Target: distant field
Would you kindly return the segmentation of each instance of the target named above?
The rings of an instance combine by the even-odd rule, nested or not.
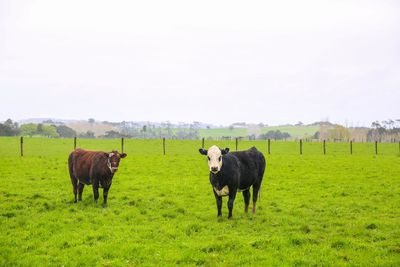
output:
[[[109,204],[106,209],[94,204],[91,187],[84,187],[83,202],[74,204],[67,168],[67,157],[73,146],[72,139],[25,138],[25,157],[19,157],[19,143],[17,138],[0,138],[0,177],[2,184],[0,191],[0,266],[125,266],[148,265],[267,266],[400,266],[400,157],[397,144],[379,144],[379,154],[374,156],[374,145],[370,143],[355,143],[353,156],[348,154],[348,143],[327,143],[328,155],[322,155],[321,143],[304,142],[304,155],[298,155],[298,142],[271,142],[271,155],[267,155],[266,141],[239,141],[239,150],[255,145],[266,154],[267,168],[256,215],[244,213],[243,197],[238,192],[232,219],[227,219],[226,198],[223,207],[223,218],[217,221],[215,200],[209,184],[206,159],[198,153],[201,141],[167,141],[166,157],[162,155],[162,141],[125,139],[125,151],[129,155],[122,162],[109,193]],[[107,151],[120,148],[120,140],[78,140],[78,147]],[[227,146],[234,150],[234,141],[206,142],[206,147],[215,143],[222,147]]]
[[[271,130],[275,130],[273,131],[279,130],[282,132],[287,132],[292,136],[290,137],[298,138],[309,137],[314,136],[315,132],[319,131],[319,126],[271,126],[267,127],[261,128],[261,133],[266,133]]]
[[[247,129],[243,128],[235,128],[231,130],[228,128],[217,128],[215,129],[200,129],[199,132],[201,138],[206,138],[211,137],[215,139],[224,136],[238,137],[243,136],[248,136]]]
[[[288,132],[292,138],[297,138],[310,137],[315,134],[315,132],[319,131],[319,126],[269,126],[260,128],[259,134],[267,133],[268,131],[272,130],[274,131],[279,130],[282,132]],[[231,130],[228,128],[219,128],[215,129],[200,129],[199,132],[201,138],[209,138],[207,137],[217,138],[222,136],[241,137],[239,136],[246,137],[249,135],[247,128],[235,128]]]

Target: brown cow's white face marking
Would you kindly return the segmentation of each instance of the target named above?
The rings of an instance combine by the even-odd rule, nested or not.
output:
[[[112,151],[112,152],[108,154],[107,165],[107,166],[112,174],[116,172],[118,170],[120,159],[126,157],[126,154],[124,153],[121,154],[116,151]]]
[[[214,145],[208,149],[207,156],[210,172],[214,173],[214,174],[219,172],[221,170],[222,164],[222,155],[221,151],[218,147]]]

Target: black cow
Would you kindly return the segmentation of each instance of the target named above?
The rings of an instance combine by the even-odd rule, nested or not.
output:
[[[245,211],[247,214],[250,197],[250,187],[253,186],[253,213],[256,213],[256,204],[266,165],[266,162],[263,154],[253,147],[245,151],[241,151],[228,153],[230,148],[221,149],[216,146],[212,146],[207,150],[201,148],[199,151],[202,155],[207,155],[208,163],[210,171],[210,180],[216,200],[218,212],[218,216],[222,215],[221,211],[222,203],[222,196],[229,196],[228,205],[229,213],[227,218],[232,218],[232,210],[237,191],[242,191],[245,204]]]
[[[69,156],[68,162],[71,181],[73,186],[74,200],[75,203],[82,200],[82,195],[85,183],[87,185],[92,184],[95,202],[97,202],[99,195],[98,188],[103,186],[103,197],[104,199],[103,206],[106,206],[108,192],[111,186],[113,177],[118,168],[119,164],[121,158],[125,158],[127,154],[116,151],[109,152],[91,151],[87,151],[80,149],[75,149]],[[78,193],[78,199],[76,198]]]

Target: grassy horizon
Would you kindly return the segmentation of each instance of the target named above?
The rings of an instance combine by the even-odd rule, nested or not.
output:
[[[264,127],[259,127],[259,134],[263,134],[269,131],[276,131],[278,130],[282,132],[286,132],[290,134],[292,138],[304,138],[308,137],[309,138],[315,134],[315,132],[319,131],[319,126],[268,126]],[[205,129],[200,129],[199,134],[201,138],[206,138],[210,137],[215,138],[219,138],[223,136],[240,137],[246,137],[250,134],[247,128],[237,128],[229,129],[229,127],[223,127],[225,128]]]

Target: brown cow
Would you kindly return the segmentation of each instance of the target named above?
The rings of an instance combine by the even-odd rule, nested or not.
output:
[[[103,187],[103,197],[104,199],[103,206],[106,206],[108,192],[111,186],[113,177],[118,168],[120,159],[126,157],[127,153],[120,153],[117,151],[108,152],[94,151],[86,151],[82,149],[75,149],[69,156],[68,162],[71,181],[73,186],[74,200],[75,203],[82,200],[82,195],[85,183],[87,185],[92,184],[95,203],[99,197],[98,188]],[[78,193],[78,199],[76,198]]]

